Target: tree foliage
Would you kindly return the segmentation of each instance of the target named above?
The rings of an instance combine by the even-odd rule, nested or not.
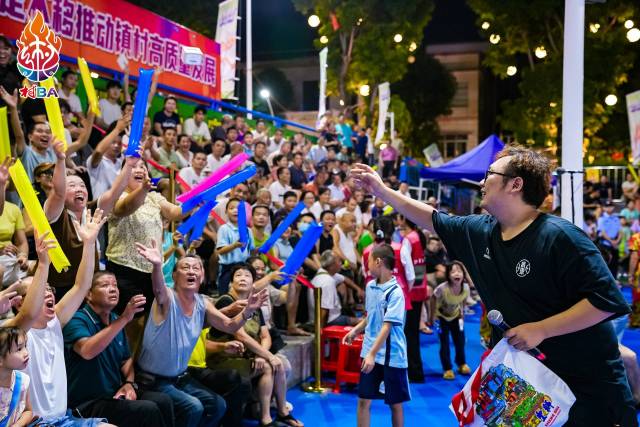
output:
[[[318,37],[315,42],[318,48],[325,47],[320,41],[321,36],[328,37],[328,92],[333,95],[337,95],[346,102],[350,101],[361,85],[367,84],[372,88],[369,109],[372,113],[377,91],[377,85],[386,81],[392,83],[402,78],[406,71],[413,42],[417,48],[421,43],[424,29],[430,18],[434,7],[434,0],[292,0],[296,9],[307,16],[313,13],[320,17],[321,23],[318,29]],[[399,44],[393,40],[396,34],[402,35],[402,40]],[[335,31],[332,22],[332,14],[339,25]]]
[[[468,0],[469,5],[478,15],[478,25],[487,22],[490,26],[484,32],[488,38],[499,36],[499,43],[490,45],[483,63],[495,74],[503,78],[520,78],[518,98],[504,102],[499,120],[504,130],[511,131],[519,142],[540,145],[553,145],[559,142],[562,107],[562,78],[564,15],[564,2],[555,0]],[[624,143],[628,146],[628,138],[612,135],[611,129],[607,131],[606,126],[612,116],[624,101],[624,93],[620,91],[633,67],[638,47],[627,40],[624,22],[630,18],[640,19],[640,3],[621,0],[609,0],[603,4],[590,4],[586,6],[585,26],[584,97],[584,134],[588,144],[593,147]],[[614,107],[605,106],[604,99],[608,94],[617,94],[619,104]],[[506,70],[510,66],[517,66],[519,77],[509,77]],[[539,59],[536,55],[536,49],[542,46],[546,50],[547,56]],[[614,129],[622,129],[618,122]],[[605,142],[604,136],[612,139]]]
[[[392,86],[392,93],[397,93],[403,100],[413,117],[412,126],[409,133],[405,133],[406,137],[406,144],[414,155],[419,156],[424,148],[434,142],[438,142],[439,130],[436,118],[441,115],[449,114],[451,102],[456,90],[455,77],[435,58],[423,51],[416,53],[416,61],[408,67],[406,75],[398,82]]]

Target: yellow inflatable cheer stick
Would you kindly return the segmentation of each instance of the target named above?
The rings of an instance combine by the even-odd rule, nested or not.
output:
[[[11,156],[10,142],[9,135],[8,123],[7,114],[7,107],[2,107],[0,110],[0,162],[6,158]]]
[[[58,99],[54,97],[46,97],[44,100],[49,123],[53,136],[64,143],[64,152],[67,148],[67,144],[64,131],[64,126],[60,109]],[[41,83],[42,86],[46,88],[48,93],[54,86],[53,78],[51,77]]]
[[[100,116],[101,112],[98,104],[98,100],[94,86],[86,60],[82,57],[78,57],[77,59],[80,72],[87,96],[90,109],[93,111],[96,116]]]
[[[61,248],[52,230],[41,205],[38,200],[34,189],[19,158],[14,165],[9,168],[9,172],[15,187],[20,197],[38,235],[49,232],[48,238],[56,241],[56,247],[49,250],[49,255],[52,263],[57,272],[59,273],[68,268],[70,263]]]
[[[640,184],[640,179],[637,174],[634,167],[629,163],[627,166],[629,171],[632,175],[636,183]]]

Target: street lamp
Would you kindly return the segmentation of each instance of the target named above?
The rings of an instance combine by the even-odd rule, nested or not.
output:
[[[484,21],[481,25],[481,28],[484,30],[488,30],[490,27],[490,23],[488,21]]]
[[[271,116],[274,116],[274,113],[271,102],[270,101],[270,92],[268,89],[264,88],[260,90],[260,96],[264,99],[266,100]]]
[[[327,44],[328,42],[329,41],[327,36],[324,35],[320,37],[320,42],[323,44]]]
[[[515,66],[508,66],[506,72],[508,76],[514,76],[517,72],[517,67]]]
[[[613,94],[610,94],[606,96],[605,100],[605,104],[609,106],[614,106],[617,102],[618,101],[617,96]]]
[[[591,32],[593,33],[597,33],[600,27],[600,24],[598,23],[591,23],[589,27]]]
[[[493,44],[498,44],[501,38],[499,34],[491,34],[489,38],[490,43]]]
[[[547,52],[544,46],[538,46],[535,50],[535,56],[540,59],[542,59],[546,57],[547,56]]]
[[[370,94],[370,86],[367,84],[363,84],[365,85],[360,86],[359,90],[359,94],[364,97],[369,96]]]
[[[636,28],[631,28],[627,33],[627,38],[629,41],[630,42],[636,42],[640,40],[640,29]]]
[[[316,14],[309,16],[308,20],[308,24],[310,27],[315,28],[319,26],[320,22],[320,19]]]
[[[399,34],[395,34],[393,39],[396,43],[400,43],[402,41],[403,37],[402,35],[398,33]]]
[[[417,43],[415,42],[411,42],[409,47],[409,51],[412,52],[416,50],[417,48]]]
[[[624,26],[627,29],[632,29],[634,27],[634,23],[631,19],[625,21]]]

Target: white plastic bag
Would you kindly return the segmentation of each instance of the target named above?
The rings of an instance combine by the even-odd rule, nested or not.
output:
[[[461,391],[453,397],[450,407],[457,419],[460,426],[478,427],[483,426],[494,427],[521,426],[526,427],[545,426],[561,426],[567,421],[570,409],[575,401],[575,397],[565,382],[543,364],[527,353],[515,349],[503,338],[485,358]]]

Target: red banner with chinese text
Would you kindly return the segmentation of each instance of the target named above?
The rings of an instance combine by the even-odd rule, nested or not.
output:
[[[215,41],[151,12],[121,0],[2,0],[0,4],[0,32],[10,38],[15,39],[19,37],[31,13],[40,10],[49,26],[62,40],[62,55],[69,57],[74,61],[79,56],[86,58],[89,63],[118,71],[117,58],[122,53],[127,57],[132,76],[137,76],[137,68],[163,67],[165,72],[161,74],[159,83],[200,97],[220,99],[220,47]],[[181,58],[182,46],[192,46],[200,48],[204,55],[202,65],[194,66],[184,64]]]

